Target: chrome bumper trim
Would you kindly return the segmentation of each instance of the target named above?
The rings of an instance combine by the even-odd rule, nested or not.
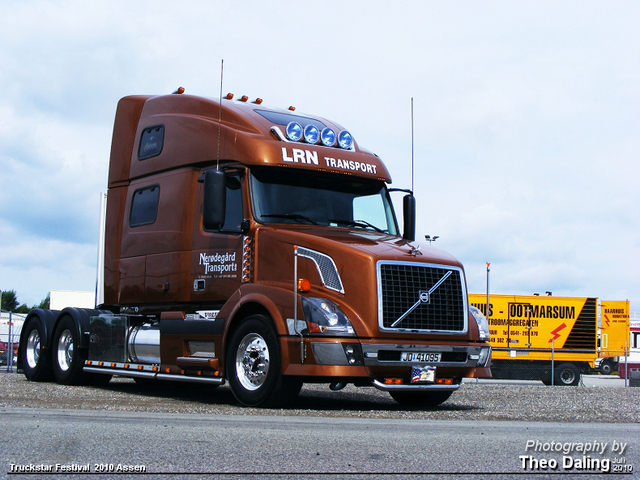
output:
[[[377,380],[373,380],[373,386],[380,390],[387,392],[394,391],[456,391],[460,386],[460,384],[449,385],[439,384],[413,384],[391,385],[385,384]]]

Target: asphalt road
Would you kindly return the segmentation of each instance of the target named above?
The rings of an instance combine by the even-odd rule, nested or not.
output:
[[[60,478],[68,475],[62,471],[87,466],[90,472],[73,475],[78,478],[143,478],[304,478],[515,478],[545,478],[548,473],[566,478],[610,478],[603,470],[620,470],[624,478],[638,478],[635,468],[640,468],[640,388],[625,388],[616,377],[586,377],[581,387],[544,387],[540,382],[468,380],[443,406],[431,409],[410,409],[399,406],[383,391],[350,387],[333,393],[324,385],[306,385],[294,406],[281,409],[256,409],[239,406],[226,385],[214,390],[177,384],[140,387],[130,379],[116,378],[104,387],[77,387],[26,381],[23,375],[0,374],[0,478]],[[133,475],[121,474],[117,465],[144,467],[145,472]],[[566,468],[562,461],[569,462],[582,461],[587,469]],[[575,445],[567,454],[553,449]],[[38,468],[52,473],[27,475]],[[543,461],[558,462],[554,467],[543,467]],[[600,451],[586,451],[598,443]],[[540,449],[527,449],[528,442]]]
[[[586,375],[582,374],[581,377],[581,386],[590,387],[623,387],[628,386],[628,382],[616,375],[602,375],[596,374]],[[542,381],[528,380],[507,380],[485,379],[464,379],[464,383],[473,384],[496,385],[543,385]]]
[[[9,477],[22,477],[16,472],[29,466],[56,469],[56,463],[67,469],[89,465],[91,477],[104,478],[117,474],[119,478],[141,478],[140,475],[120,475],[118,465],[144,467],[146,476],[165,478],[455,478],[465,475],[495,478],[527,478],[526,474],[555,473],[571,479],[567,472],[576,472],[578,478],[598,478],[611,475],[601,471],[613,468],[613,460],[625,458],[624,468],[640,467],[638,447],[640,424],[584,424],[533,422],[506,422],[331,418],[252,415],[244,416],[107,412],[13,408],[3,410],[2,467]],[[534,451],[536,441],[542,449],[558,445],[575,450],[565,455],[573,462],[589,457],[589,469],[563,468],[563,452]],[[540,469],[540,460],[558,460],[556,469]],[[586,453],[575,451],[579,443],[592,449],[597,441],[599,451]],[[110,475],[100,475],[95,472],[101,465],[114,469]],[[67,473],[37,475],[37,478],[60,478]],[[600,461],[595,468],[593,459]],[[620,454],[623,443],[626,449]]]

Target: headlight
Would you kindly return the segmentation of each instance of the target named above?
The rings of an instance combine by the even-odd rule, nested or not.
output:
[[[286,134],[290,141],[299,142],[303,135],[303,131],[302,127],[299,123],[291,121],[286,128]]]
[[[351,135],[348,131],[344,130],[339,133],[338,138],[338,143],[341,148],[346,149],[350,149],[353,143],[353,140]]]
[[[308,329],[310,334],[318,334],[332,336],[355,336],[354,330],[349,319],[337,305],[330,301],[322,298],[310,297],[301,297],[304,314]]]
[[[327,127],[322,130],[321,135],[321,140],[324,145],[328,147],[331,147],[335,145],[336,139],[336,135],[334,131],[332,129]]]
[[[318,141],[320,134],[318,128],[313,125],[307,125],[304,129],[304,137],[306,142],[310,144],[316,144]]]
[[[491,348],[489,347],[487,348],[482,348],[480,353],[478,362],[478,366],[485,367],[486,367],[487,364],[491,356]]]
[[[489,341],[490,339],[489,327],[487,319],[479,309],[473,306],[469,306],[469,309],[473,316],[478,326],[480,340]]]

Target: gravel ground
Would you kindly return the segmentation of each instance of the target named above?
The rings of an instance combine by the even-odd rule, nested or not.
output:
[[[350,385],[338,392],[331,392],[327,385],[305,385],[295,403],[290,407],[282,409],[254,409],[240,406],[227,386],[214,388],[175,383],[140,386],[129,378],[114,377],[108,385],[101,387],[78,387],[27,381],[23,375],[4,373],[0,375],[0,409],[17,408],[82,409],[84,410],[237,415],[270,415],[386,418],[452,420],[493,420],[571,422],[640,423],[640,388],[608,387],[546,387],[542,385],[486,384],[463,384],[448,401],[434,409],[409,409],[394,402],[388,394],[372,388],[356,388]]]

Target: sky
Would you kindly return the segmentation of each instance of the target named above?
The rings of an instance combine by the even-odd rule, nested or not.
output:
[[[602,2],[584,1],[340,1],[306,2],[284,1],[23,1],[0,3],[0,290],[16,290],[20,303],[37,304],[52,290],[95,290],[101,192],[106,191],[110,144],[116,105],[122,96],[166,94],[183,85],[185,93],[218,98],[224,59],[223,92],[264,98],[264,105],[327,117],[349,129],[360,146],[379,154],[391,172],[394,187],[411,188],[412,140],[411,107],[413,98],[413,186],[418,204],[417,237],[438,235],[436,242],[421,247],[446,249],[464,264],[470,293],[485,293],[488,261],[492,294],[546,294],[631,301],[631,311],[640,311],[640,2],[631,1]]]

